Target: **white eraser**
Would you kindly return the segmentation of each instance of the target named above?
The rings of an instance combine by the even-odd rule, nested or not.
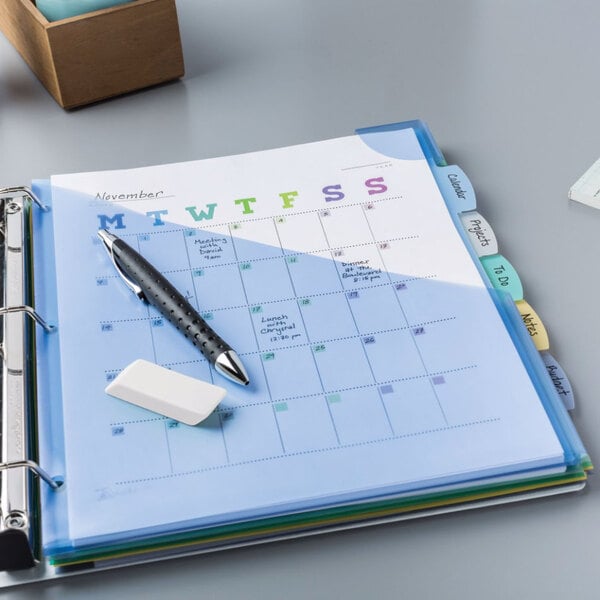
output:
[[[207,418],[226,395],[226,390],[218,386],[181,374],[145,360],[139,359],[127,366],[105,389],[106,393],[117,398],[189,425],[195,425]]]
[[[600,208],[600,159],[598,159],[569,190],[568,198],[596,208]]]

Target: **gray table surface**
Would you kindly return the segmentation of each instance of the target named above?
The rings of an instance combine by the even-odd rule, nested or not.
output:
[[[347,135],[357,127],[417,118],[427,120],[449,162],[462,165],[476,188],[480,210],[494,226],[502,251],[519,270],[528,299],[548,326],[552,349],[573,381],[577,405],[573,417],[592,458],[600,462],[600,403],[597,398],[600,327],[597,258],[600,254],[600,211],[567,201],[568,188],[600,155],[599,3],[595,1],[491,0],[378,0],[347,2],[339,0],[178,0],[178,9],[187,70],[184,80],[67,113],[57,106],[6,40],[0,36],[0,183],[12,186],[54,173],[118,168],[225,155]],[[256,547],[76,578],[44,586],[36,585],[3,593],[12,600],[31,598],[369,598],[597,598],[600,548],[600,490],[594,475],[587,489],[580,494]]]

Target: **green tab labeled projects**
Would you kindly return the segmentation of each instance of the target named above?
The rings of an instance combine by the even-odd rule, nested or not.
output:
[[[523,299],[523,288],[519,276],[514,268],[507,259],[500,254],[489,256],[481,257],[481,261],[487,274],[491,281],[494,288],[508,292],[512,297],[515,302]]]

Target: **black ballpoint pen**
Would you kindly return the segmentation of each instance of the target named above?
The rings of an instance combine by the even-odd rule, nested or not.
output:
[[[199,314],[162,274],[135,250],[121,239],[102,228],[98,233],[117,271],[129,288],[142,300],[152,305],[184,334],[202,353],[218,372],[233,381],[242,385],[249,385],[249,379],[244,367],[234,350],[221,338],[216,334]]]

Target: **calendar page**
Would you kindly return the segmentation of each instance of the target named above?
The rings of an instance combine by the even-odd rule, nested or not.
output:
[[[45,523],[45,544],[49,553],[69,541],[80,544],[119,539],[135,531],[152,532],[230,522],[395,494],[411,493],[534,469],[557,469],[563,464],[563,451],[498,311],[455,225],[412,129],[389,133],[399,159],[376,152],[358,136],[236,156],[129,170],[59,176],[52,179],[58,318],[62,390],[61,409],[65,439],[63,472],[67,484],[50,509],[66,513],[58,525]],[[213,329],[233,347],[246,366],[251,382],[246,388],[227,381],[155,308],[141,303],[121,281],[95,232],[105,227],[137,249],[188,298]],[[125,367],[139,357],[226,388],[227,396],[206,421],[192,428],[109,396],[103,390]]]

